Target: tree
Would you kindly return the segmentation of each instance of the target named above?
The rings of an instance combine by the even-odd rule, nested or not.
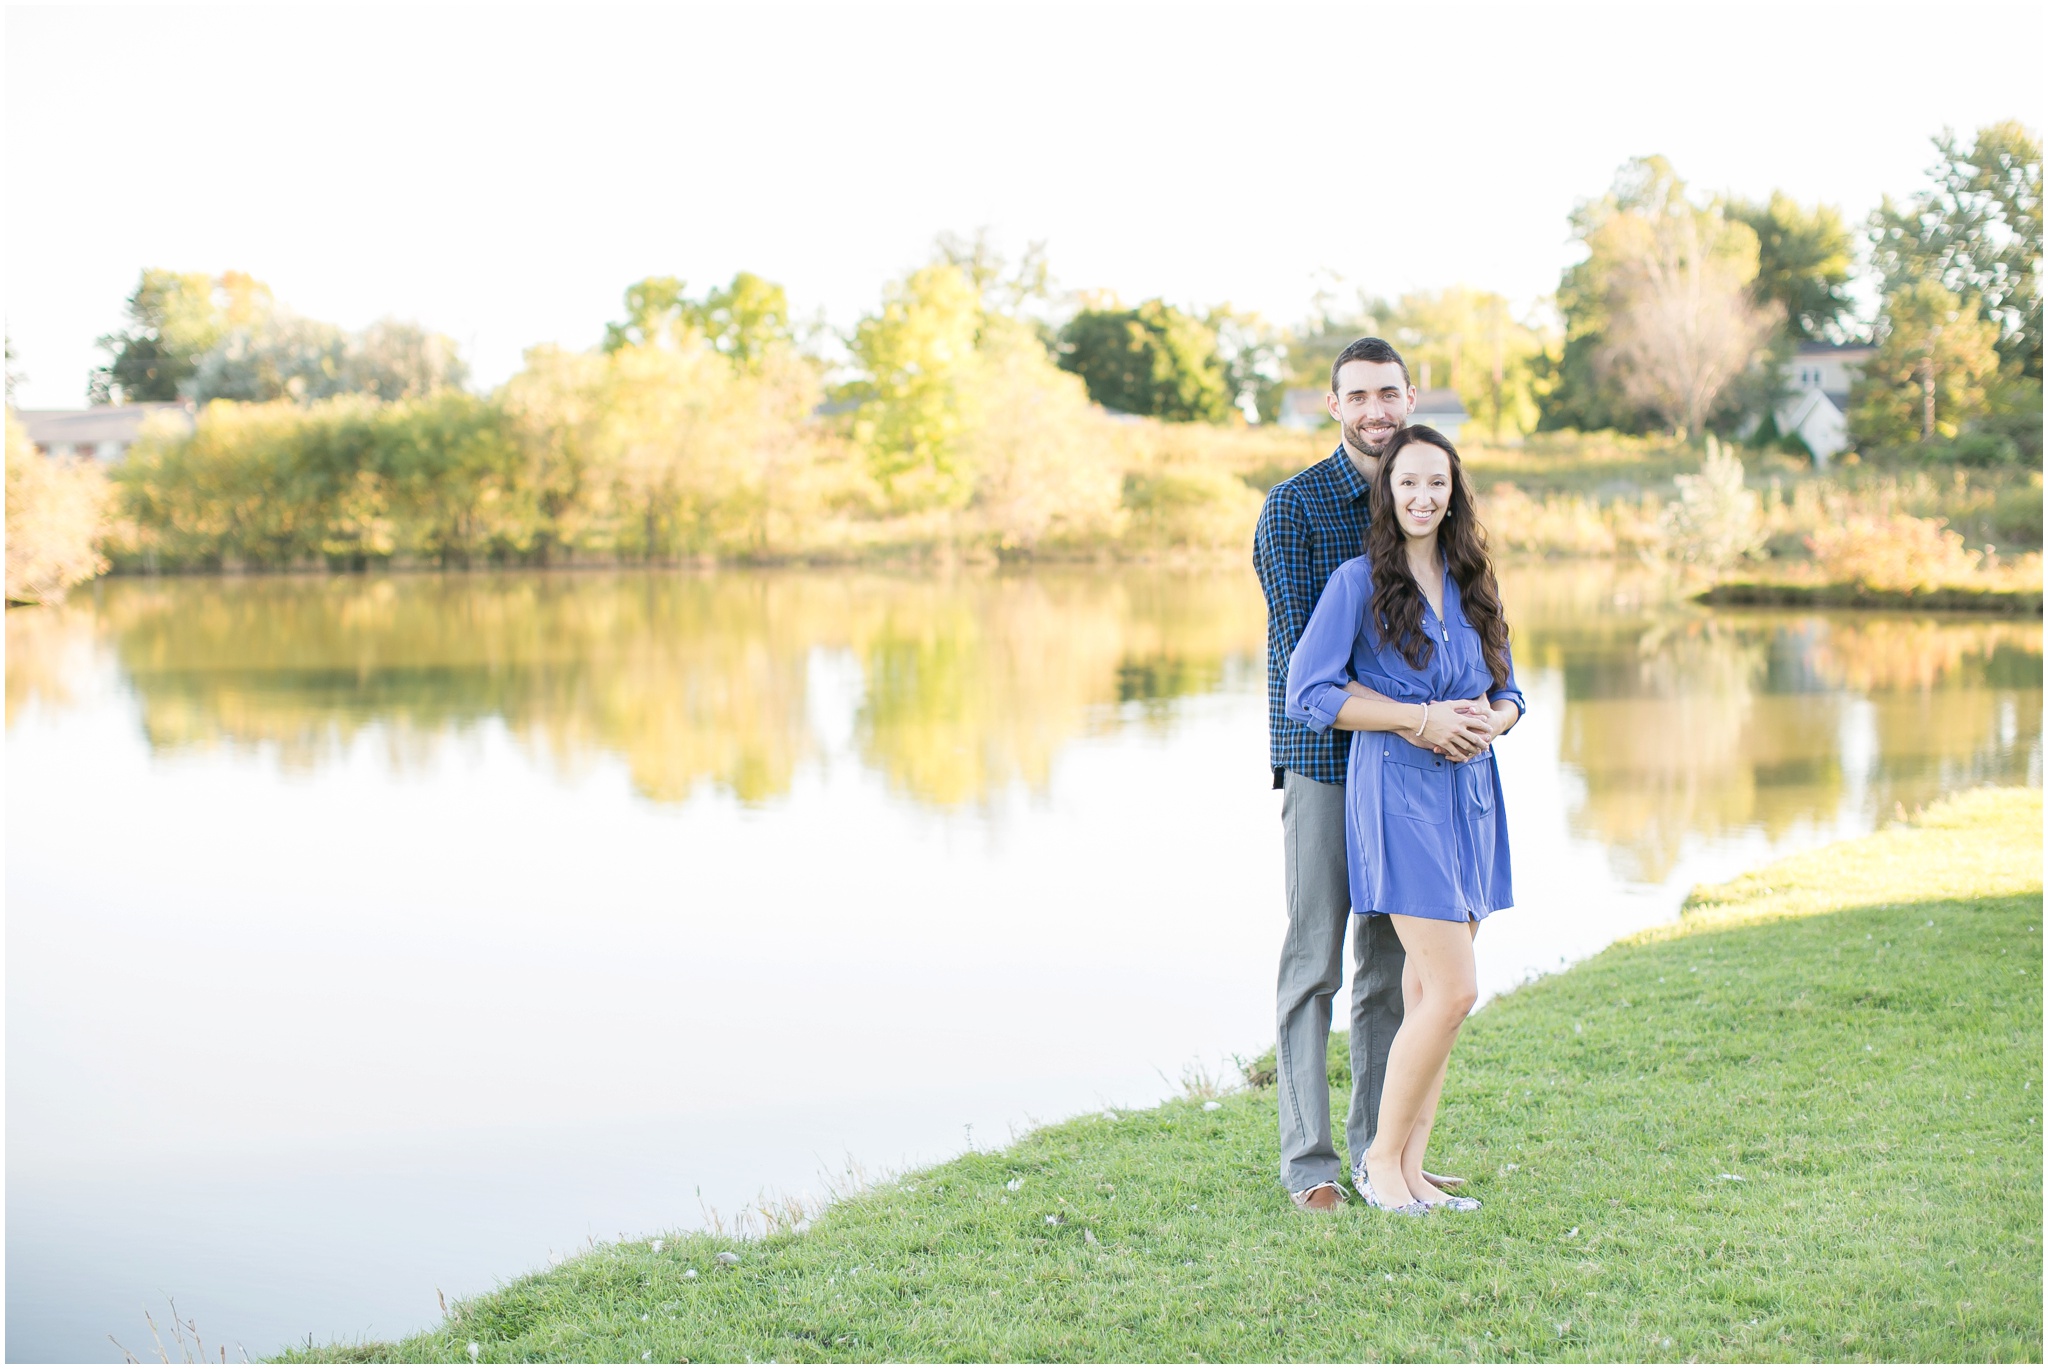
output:
[[[1854,268],[1854,241],[1838,210],[1822,204],[1807,210],[1782,192],[1774,191],[1766,203],[1730,200],[1723,209],[1728,218],[1748,226],[1757,238],[1759,263],[1751,294],[1760,304],[1780,307],[1792,340],[1844,342],[1848,338],[1855,304],[1847,292]]]
[[[252,326],[273,308],[270,288],[241,272],[229,271],[219,277],[147,268],[126,305],[131,327],[102,337],[95,344],[111,356],[108,363],[92,372],[87,382],[90,401],[95,404],[177,400],[182,386],[196,373],[201,360],[232,328]]]
[[[628,317],[624,321],[607,324],[603,351],[614,352],[632,346],[672,344],[678,340],[678,330],[687,325],[693,309],[684,293],[685,283],[675,276],[647,277],[627,287],[623,295]]]
[[[856,441],[866,454],[871,473],[895,502],[904,507],[960,506],[973,488],[964,458],[965,437],[978,421],[976,345],[983,319],[981,294],[966,274],[951,263],[939,262],[920,269],[887,291],[881,311],[860,321],[850,347],[867,378],[854,389],[860,403],[854,424]]]
[[[1598,262],[1605,327],[1592,356],[1595,370],[1616,384],[1632,405],[1657,416],[1680,437],[1699,435],[1722,390],[1754,363],[1779,318],[1776,304],[1758,306],[1750,292],[1758,270],[1757,236],[1746,226],[1692,204],[1668,166],[1652,159],[1639,164],[1635,185],[1618,184],[1612,211],[1586,217],[1589,263]]]
[[[289,397],[303,403],[351,392],[395,400],[462,385],[468,375],[452,340],[403,321],[383,320],[358,335],[279,307],[269,287],[243,273],[230,271],[218,276],[147,269],[128,305],[131,328],[99,339],[99,346],[111,354],[109,364],[93,372],[89,388],[93,403],[227,399],[260,403]]]
[[[1362,288],[1346,289],[1348,283],[1334,272],[1324,272],[1312,297],[1310,316],[1289,332],[1285,340],[1285,386],[1326,391],[1330,384],[1331,366],[1347,345],[1361,336],[1378,335],[1393,321],[1393,306]],[[1273,394],[1271,411],[1262,407],[1262,417],[1277,418],[1279,393]]]
[[[2042,319],[2040,265],[2043,250],[2040,139],[2018,122],[2008,121],[1978,129],[1973,146],[1965,150],[1950,129],[1933,139],[1940,158],[1928,173],[1934,184],[1901,207],[1887,196],[1870,220],[1874,264],[1886,296],[1900,295],[1918,280],[1933,280],[1955,295],[1975,302],[1981,315],[1998,326],[2000,357],[2016,377],[2038,382],[2042,377]]]
[[[1565,331],[1561,352],[1541,367],[1543,394],[1539,429],[1644,431],[1648,418],[1623,390],[1619,376],[1601,363],[1611,319],[1616,278],[1621,262],[1614,222],[1645,211],[1662,212],[1672,198],[1683,199],[1684,186],[1666,159],[1654,155],[1625,162],[1604,198],[1579,204],[1571,216],[1572,236],[1586,248],[1586,259],[1564,270],[1555,299]]]
[[[1974,300],[1964,299],[1931,278],[1914,281],[1887,298],[1881,323],[1882,333],[1877,353],[1865,367],[1852,399],[1851,428],[1856,440],[1877,443],[1955,437],[1965,423],[1986,408],[1987,384],[1998,372],[1998,326],[1982,316]]]
[[[384,319],[357,335],[332,324],[273,308],[251,325],[231,328],[201,357],[178,391],[183,397],[202,403],[216,399],[263,403],[286,398],[306,404],[348,393],[388,400],[411,398],[461,386],[468,375],[452,340],[408,322]]]
[[[1208,324],[1155,298],[1133,309],[1093,308],[1082,310],[1059,332],[1060,367],[1081,376],[1093,402],[1114,410],[1175,421],[1226,422],[1234,411],[1236,398],[1219,352],[1216,334]]]
[[[681,346],[689,336],[702,337],[741,369],[756,372],[771,349],[793,341],[784,287],[748,272],[739,272],[726,287],[712,289],[700,300],[689,298],[683,281],[673,276],[649,277],[628,287],[625,293],[627,319],[607,325],[603,349],[609,353],[635,346]]]
[[[949,232],[939,234],[934,245],[934,260],[957,267],[980,295],[985,313],[1023,319],[1049,303],[1054,293],[1044,241],[1031,241],[1014,267],[996,246],[988,229],[983,227],[970,238]]]
[[[746,272],[738,272],[728,286],[709,292],[701,306],[700,327],[714,348],[744,370],[756,371],[772,348],[789,344],[792,338],[787,298],[783,286]]]
[[[1285,335],[1254,313],[1238,313],[1226,303],[1209,311],[1202,321],[1216,337],[1217,354],[1232,407],[1245,414],[1249,422],[1270,421],[1277,418],[1288,375],[1288,350]]]
[[[1434,292],[1419,292],[1404,296],[1390,314],[1389,329],[1419,385],[1426,373],[1431,384],[1455,389],[1470,415],[1497,441],[1506,433],[1522,434],[1534,428],[1538,419],[1532,363],[1543,355],[1546,339],[1539,330],[1515,319],[1509,302],[1502,296],[1461,286]]]

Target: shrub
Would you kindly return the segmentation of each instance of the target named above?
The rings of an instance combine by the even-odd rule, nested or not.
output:
[[[40,603],[60,600],[68,589],[100,573],[108,566],[98,547],[106,532],[111,501],[105,476],[95,465],[51,458],[36,449],[10,409],[5,422],[5,596],[8,603]]]
[[[1968,580],[1978,568],[1983,554],[1965,549],[1962,536],[1948,529],[1945,520],[1898,513],[1880,517],[1855,516],[1821,527],[1805,540],[1824,576],[1831,581],[1879,589],[1933,588]]]
[[[1678,499],[1663,509],[1659,525],[1663,552],[1671,560],[1715,570],[1758,553],[1765,541],[1760,498],[1744,486],[1744,469],[1740,460],[1711,436],[1707,439],[1707,453],[1699,474],[1677,476]]]

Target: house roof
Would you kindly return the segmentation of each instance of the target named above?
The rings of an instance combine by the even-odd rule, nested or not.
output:
[[[106,405],[77,410],[17,410],[16,414],[32,442],[40,446],[110,443],[133,444],[145,420],[168,410],[189,417],[191,411],[186,405],[176,402],[150,402],[125,405]]]
[[[1412,416],[1417,421],[1427,418],[1443,418],[1466,419],[1470,416],[1455,389],[1437,387],[1419,391]]]
[[[1837,344],[1819,341],[1802,341],[1795,346],[1795,354],[1801,356],[1837,355],[1849,359],[1858,358],[1875,352],[1875,346],[1863,343]]]

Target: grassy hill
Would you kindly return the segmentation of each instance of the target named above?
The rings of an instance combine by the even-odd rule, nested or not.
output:
[[[1049,1126],[1002,1151],[971,1154],[842,1200],[804,1232],[737,1244],[694,1232],[605,1247],[457,1306],[443,1325],[399,1344],[333,1345],[293,1353],[299,1359],[676,1362],[714,1360],[2035,1360],[2042,1358],[2041,794],[2007,790],[1964,795],[1905,825],[1794,858],[1692,897],[1683,918],[1492,1003],[1471,1020],[1453,1061],[1435,1155],[1472,1179],[1483,1211],[1404,1220],[1353,1205],[1327,1217],[1296,1212],[1277,1182],[1272,1091],[1259,1088]]]

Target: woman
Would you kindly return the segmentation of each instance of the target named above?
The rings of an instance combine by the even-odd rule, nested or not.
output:
[[[1483,917],[1512,903],[1507,832],[1490,742],[1516,724],[1526,707],[1514,677],[1507,628],[1485,542],[1455,447],[1432,427],[1414,425],[1391,438],[1373,480],[1365,554],[1333,573],[1289,662],[1287,714],[1319,732],[1333,727],[1353,732],[1346,785],[1346,840],[1353,914],[1390,917],[1406,953],[1403,1023],[1390,1046],[1373,1142],[1352,1173],[1362,1198],[1376,1207],[1415,1215],[1437,1205],[1471,1211],[1478,1201],[1446,1194],[1423,1177],[1423,1161],[1451,1046],[1477,995],[1472,943]]]

